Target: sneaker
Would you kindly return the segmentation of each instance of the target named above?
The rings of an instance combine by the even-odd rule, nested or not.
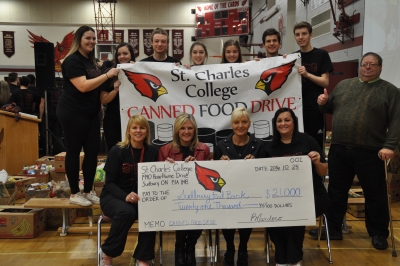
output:
[[[372,237],[372,244],[375,249],[382,250],[386,250],[388,247],[388,243],[386,237],[378,235],[376,235]]]
[[[70,196],[70,201],[69,199],[70,204],[74,204],[86,207],[92,205],[92,202],[88,200],[79,192],[76,195],[75,193],[75,197]]]
[[[100,254],[101,258],[100,266],[112,266],[112,262],[113,258],[106,255],[106,253],[105,255],[101,249],[100,253],[101,252]]]
[[[294,264],[287,264],[290,266],[302,266],[302,261],[300,261]]]
[[[276,266],[289,266],[289,264],[278,264],[277,262]]]
[[[149,266],[153,265],[151,263],[151,261],[145,261],[137,260],[136,262],[136,266]]]
[[[100,198],[95,195],[97,194],[93,191],[92,191],[86,195],[86,199],[93,203],[94,204],[100,204]]]
[[[338,232],[329,230],[329,234],[330,240],[342,240],[343,238],[343,236],[341,232]],[[307,233],[315,239],[318,239],[318,229],[312,229]],[[321,240],[325,240],[326,238],[326,227],[324,226],[322,227],[321,236]]]

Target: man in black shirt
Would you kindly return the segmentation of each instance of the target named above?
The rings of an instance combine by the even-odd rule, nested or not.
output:
[[[10,102],[15,104],[21,108],[21,112],[29,114],[34,114],[34,112],[35,106],[40,104],[40,97],[39,95],[35,95],[32,91],[27,88],[30,82],[29,78],[25,76],[23,76],[20,81],[21,85],[20,89],[13,93],[10,98]]]
[[[9,86],[11,95],[12,94],[18,90],[20,89],[20,87],[18,83],[19,82],[18,75],[18,74],[14,72],[10,72],[8,76],[9,80]]]
[[[303,112],[304,132],[316,139],[322,150],[324,150],[325,124],[325,117],[319,110],[317,99],[320,94],[323,94],[324,89],[329,85],[329,73],[334,70],[328,53],[324,50],[313,47],[310,42],[312,37],[312,26],[307,22],[303,21],[295,25],[293,30],[297,44],[301,47],[299,51],[301,53],[302,61],[302,65],[297,72],[302,76],[302,94]]]
[[[165,30],[161,28],[157,28],[152,32],[151,39],[151,43],[153,47],[153,51],[154,51],[153,55],[141,60],[141,61],[146,62],[160,62],[173,63],[177,63],[181,64],[181,63],[178,59],[171,57],[167,55],[169,38],[168,34]]]

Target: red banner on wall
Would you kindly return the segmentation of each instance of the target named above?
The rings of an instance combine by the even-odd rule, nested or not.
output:
[[[153,31],[153,29],[149,29],[151,30],[143,30],[143,38],[144,52],[147,56],[151,56],[154,53],[153,48],[151,42],[151,35]]]
[[[172,49],[173,57],[179,60],[181,60],[184,56],[184,31],[182,30],[174,30],[173,28],[172,33]]]
[[[120,43],[124,41],[124,30],[114,30],[114,43]]]
[[[6,56],[9,57],[9,58],[15,54],[15,45],[14,32],[8,31],[3,31],[3,51]]]
[[[97,38],[98,42],[102,42],[110,40],[108,38],[108,30],[99,30],[97,36]]]
[[[136,59],[139,55],[139,43],[140,33],[138,29],[128,29],[128,41],[132,46],[134,51],[134,55]]]
[[[202,38],[223,36],[249,34],[250,21],[249,18],[250,10],[249,1],[245,0],[239,1],[230,1],[215,3],[209,3],[196,6],[196,38]]]

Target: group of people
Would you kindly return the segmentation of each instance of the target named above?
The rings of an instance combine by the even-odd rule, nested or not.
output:
[[[340,227],[346,210],[347,192],[356,173],[366,194],[366,225],[374,247],[378,249],[387,249],[388,211],[383,160],[391,158],[400,136],[400,105],[396,104],[400,99],[400,91],[393,85],[379,78],[382,67],[382,59],[376,53],[367,53],[361,60],[360,77],[340,82],[330,96],[325,89],[329,84],[329,74],[333,68],[328,52],[311,46],[312,28],[306,21],[296,24],[293,31],[302,59],[302,65],[298,69],[298,74],[302,76],[302,90],[304,133],[299,132],[299,122],[292,109],[282,108],[276,111],[272,123],[274,139],[266,145],[249,132],[251,120],[246,108],[236,108],[230,117],[233,133],[216,144],[213,160],[231,160],[304,155],[308,155],[312,165],[315,211],[316,217],[324,213],[328,218],[330,239],[342,239]],[[198,140],[197,124],[193,115],[183,113],[175,119],[173,141],[158,150],[150,145],[150,125],[142,115],[131,116],[122,139],[119,111],[119,87],[117,63],[135,63],[134,51],[128,43],[122,43],[117,47],[113,64],[101,67],[97,64],[94,54],[96,40],[94,28],[83,26],[76,31],[72,46],[62,65],[62,74],[65,79],[64,90],[57,109],[57,115],[63,127],[66,146],[66,171],[71,189],[70,203],[85,206],[100,204],[104,215],[113,218],[109,235],[102,246],[102,265],[112,265],[112,260],[123,253],[129,229],[138,218],[138,163],[164,161],[172,163],[179,161],[210,160],[210,151],[208,146]],[[268,228],[276,249],[275,258],[277,265],[302,265],[303,247],[305,226]],[[101,104],[107,104],[104,120],[104,131],[109,151],[105,168],[106,178],[104,187],[99,199],[92,190],[93,181],[96,168],[100,126],[98,116]],[[175,266],[196,266],[195,246],[202,230],[180,230],[176,232],[175,253]],[[153,31],[151,38],[154,54],[140,61],[181,64],[179,60],[167,55],[169,39],[166,30],[158,28]],[[139,232],[138,244],[133,255],[138,266],[148,266],[154,258],[155,232]],[[268,57],[278,56],[282,38],[275,29],[267,29],[261,38]],[[239,42],[230,40],[224,43],[221,63],[243,63]],[[248,266],[247,246],[252,228],[239,229],[240,242],[238,248],[236,266]],[[328,167],[324,154],[324,112],[333,114],[333,135]],[[208,54],[206,46],[200,42],[194,42],[190,48],[190,67],[205,64]],[[222,229],[226,241],[225,266],[235,266],[234,229]],[[83,147],[85,154],[82,169],[85,178],[83,194],[79,190],[79,153]],[[323,178],[330,168],[328,193],[323,185]],[[317,236],[318,232],[311,229],[310,235]]]

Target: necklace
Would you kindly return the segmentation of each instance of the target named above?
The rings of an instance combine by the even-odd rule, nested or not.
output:
[[[242,153],[244,149],[247,145],[247,143],[243,146],[234,145],[235,148],[240,158],[242,155]]]
[[[233,138],[232,141],[237,152],[240,158],[242,155],[242,153],[245,147],[246,147],[250,140],[250,139],[247,135],[247,142],[242,146],[237,145],[233,142]]]

